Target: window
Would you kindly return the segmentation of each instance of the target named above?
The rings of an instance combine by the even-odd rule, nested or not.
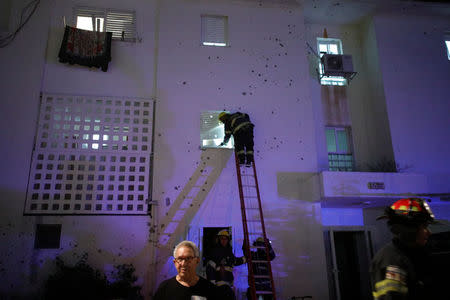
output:
[[[41,103],[36,140],[32,160],[25,207],[24,212],[31,215],[36,214],[60,215],[71,214],[81,215],[94,214],[122,214],[147,215],[148,207],[144,200],[148,198],[149,187],[151,142],[153,101],[148,99],[114,97],[44,94]],[[141,112],[132,125],[125,122],[127,110],[132,108]],[[114,135],[118,140],[110,139],[100,141],[100,136],[104,136],[114,127]],[[114,111],[116,119],[108,119],[110,110]],[[129,180],[131,176],[140,177],[140,182]],[[84,124],[77,130],[75,125]],[[125,198],[127,206],[122,205]],[[144,142],[143,135],[148,137]]]
[[[350,128],[340,127],[326,127],[326,138],[328,155],[329,167],[329,171],[353,171],[353,158],[351,148],[351,141]]]
[[[36,229],[34,249],[58,249],[60,246],[61,224],[37,224]]]
[[[445,42],[447,50],[448,59],[450,60],[450,37],[448,41],[447,39]]]
[[[328,38],[317,38],[317,47],[319,56],[321,57],[325,54],[343,54],[342,46],[342,42],[338,39]],[[332,85],[343,86],[347,84],[347,80],[341,76],[323,76],[323,66],[319,59],[319,67],[320,83],[323,85]]]
[[[229,45],[228,38],[228,17],[224,16],[202,15],[201,18],[201,23],[202,45],[209,46],[220,46],[224,47]]]
[[[130,11],[107,9],[83,7],[75,7],[74,11],[75,23],[77,28],[86,30],[104,32],[112,32],[112,39],[116,40],[132,42],[136,42],[136,15],[134,11]]]
[[[218,115],[223,111],[207,111],[201,113],[201,119],[200,117],[201,127],[200,133],[201,143],[201,148],[217,148],[223,140],[224,136],[224,125],[218,119]],[[229,141],[224,147],[229,149],[233,148],[234,144],[233,137],[231,137]]]

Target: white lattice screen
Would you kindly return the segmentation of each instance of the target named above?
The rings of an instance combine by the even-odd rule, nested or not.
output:
[[[153,100],[141,99],[89,96],[43,94],[42,98],[35,147],[33,155],[24,214],[147,214],[147,203],[149,184],[152,123]]]

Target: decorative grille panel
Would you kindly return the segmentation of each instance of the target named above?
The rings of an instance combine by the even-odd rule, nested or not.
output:
[[[25,214],[147,214],[147,203],[149,185],[152,121],[153,100],[147,99],[140,99],[105,97],[74,96],[43,94],[41,103],[35,148],[33,154],[25,210]]]

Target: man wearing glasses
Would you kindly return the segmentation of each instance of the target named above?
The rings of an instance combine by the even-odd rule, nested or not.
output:
[[[173,261],[177,270],[178,274],[171,278],[162,282],[159,286],[154,297],[155,300],[212,300],[221,299],[221,296],[218,294],[216,286],[196,274],[196,268],[200,261],[198,248],[192,241],[183,241],[176,246],[173,253],[174,259]]]

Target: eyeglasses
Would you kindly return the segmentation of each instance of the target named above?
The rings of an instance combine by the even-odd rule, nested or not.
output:
[[[174,260],[176,263],[180,263],[184,262],[189,263],[195,258],[197,257],[190,256],[188,257],[179,257],[174,259]]]

